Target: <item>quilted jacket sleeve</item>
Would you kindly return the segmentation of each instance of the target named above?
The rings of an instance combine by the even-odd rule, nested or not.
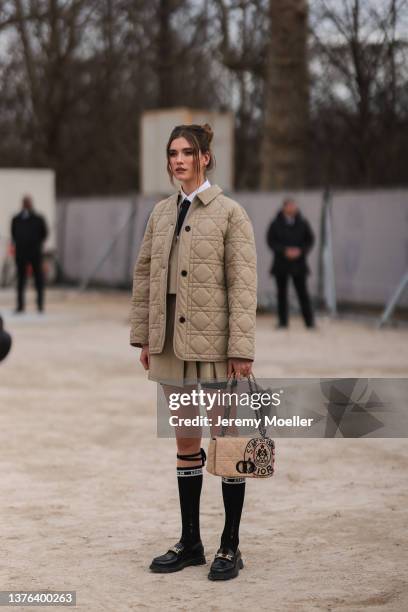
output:
[[[241,206],[237,205],[231,213],[225,238],[225,270],[229,311],[229,336],[227,353],[229,358],[239,358],[254,360],[257,298],[257,258],[254,234],[252,224],[246,212]]]
[[[131,327],[130,334],[130,344],[136,347],[142,348],[144,344],[148,344],[149,340],[149,301],[150,279],[150,267],[152,240],[152,219],[153,215],[151,214],[148,221],[145,232],[139,252],[134,268],[130,318]]]

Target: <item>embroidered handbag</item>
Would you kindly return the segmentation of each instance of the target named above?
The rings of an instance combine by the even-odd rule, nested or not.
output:
[[[260,419],[258,430],[260,435],[256,437],[238,437],[225,435],[229,425],[223,425],[220,436],[211,437],[207,454],[207,471],[214,475],[228,477],[265,478],[271,477],[274,473],[275,451],[275,441],[266,436],[266,427],[262,424],[263,414],[260,410],[254,410],[257,419]],[[254,385],[257,393],[262,391],[258,385],[253,374],[247,377],[250,395],[254,393]],[[231,405],[226,405],[223,418],[229,419]]]

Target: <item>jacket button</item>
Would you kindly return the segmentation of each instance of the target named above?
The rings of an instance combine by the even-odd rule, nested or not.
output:
[[[188,224],[185,228],[185,232],[186,230],[187,232],[191,230],[191,228]]]
[[[182,276],[187,276],[187,271],[186,270],[182,270],[181,273]]]
[[[185,321],[185,317],[181,316],[179,318],[179,322],[182,323],[186,322]]]

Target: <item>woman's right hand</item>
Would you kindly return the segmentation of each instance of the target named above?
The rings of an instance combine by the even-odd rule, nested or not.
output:
[[[147,343],[145,346],[144,344],[140,355],[140,361],[142,364],[145,370],[148,370],[150,366],[150,359],[149,346]]]

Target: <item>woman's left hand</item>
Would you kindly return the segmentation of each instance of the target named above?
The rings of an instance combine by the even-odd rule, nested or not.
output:
[[[228,361],[228,367],[227,376],[229,377],[234,374],[238,381],[241,377],[246,377],[252,373],[252,367],[253,361],[237,358],[229,358]]]

